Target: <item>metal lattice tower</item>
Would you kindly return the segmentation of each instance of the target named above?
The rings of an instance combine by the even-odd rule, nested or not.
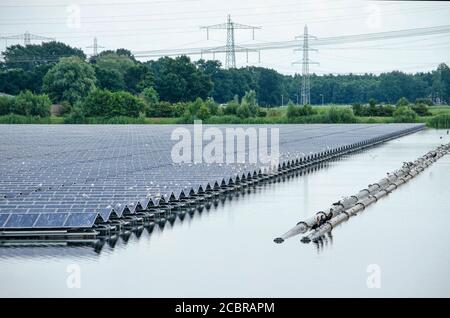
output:
[[[304,25],[304,32],[303,36],[297,37],[295,39],[303,39],[302,49],[294,50],[297,51],[302,51],[302,57],[301,62],[294,62],[297,64],[302,64],[302,74],[301,95],[300,93],[301,99],[301,104],[304,105],[310,104],[311,100],[310,95],[310,81],[309,64],[320,64],[309,59],[309,51],[318,51],[309,47],[309,39],[312,38],[316,39],[316,37],[309,35],[307,25]]]
[[[105,48],[102,46],[98,45],[98,42],[96,36],[95,38],[94,36],[93,45],[88,46],[85,48],[92,48],[93,50],[93,55],[91,56],[97,56],[98,54],[98,49],[101,48]]]
[[[251,29],[253,33],[253,39],[255,38],[254,33],[255,35],[255,29],[260,29],[260,27],[245,25],[233,22],[230,15],[229,15],[226,23],[219,24],[207,26],[201,26],[200,29],[206,29],[207,33],[207,39],[209,39],[209,29],[227,29],[227,38],[225,52],[226,53],[225,66],[226,69],[232,68],[236,68],[236,56],[235,51],[236,53],[235,37],[234,33],[235,29]]]
[[[51,38],[37,35],[31,34],[27,31],[23,34],[8,36],[0,37],[0,39],[7,40],[23,40],[24,45],[30,45],[32,40],[51,41],[55,41],[55,38]]]

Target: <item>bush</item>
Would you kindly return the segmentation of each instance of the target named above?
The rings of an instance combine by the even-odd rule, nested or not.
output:
[[[269,108],[267,111],[267,116],[272,118],[276,117],[280,117],[282,113],[280,109],[276,108]]]
[[[330,123],[356,123],[356,118],[354,115],[352,110],[348,108],[331,107],[323,116],[325,117],[325,122]]]
[[[27,116],[49,117],[50,115],[51,102],[49,98],[46,94],[37,95],[32,93],[32,92],[28,90],[23,92],[22,92],[15,98],[10,111],[15,114]]]
[[[149,117],[172,117],[173,115],[173,111],[172,106],[171,104],[167,102],[161,101],[162,102],[150,103],[152,104],[147,104],[146,111],[146,116]]]
[[[0,116],[7,115],[11,113],[14,106],[14,102],[15,98],[14,97],[6,96],[0,96]]]
[[[299,108],[299,115],[302,116],[310,116],[315,114],[318,112],[314,109],[313,109],[311,105],[304,105]]]
[[[72,111],[72,107],[70,103],[66,101],[63,101],[61,104],[61,109],[60,107],[59,114],[60,116],[64,116],[70,114]]]
[[[200,108],[197,114],[197,117],[202,120],[204,120],[208,119],[211,115],[209,109],[207,105],[203,104]]]
[[[263,110],[264,109],[259,108],[257,112],[256,116],[262,118],[262,117],[266,117],[267,115],[267,111]]]
[[[50,117],[28,116],[19,115],[15,114],[8,114],[10,115],[0,116],[0,124],[51,124],[51,120]]]
[[[172,116],[170,117],[180,117],[186,112],[187,106],[186,104],[182,103],[175,103],[177,104],[172,104]]]
[[[239,104],[234,100],[227,103],[223,110],[224,115],[235,115],[237,114],[237,110],[239,106]]]
[[[429,110],[427,105],[422,103],[418,103],[420,104],[415,104],[411,107],[413,111],[417,113],[417,115],[422,116],[428,116],[432,115],[430,111]]]
[[[189,103],[188,107],[188,111],[191,116],[196,116],[200,109],[203,104],[203,100],[202,99],[198,97],[194,102]]]
[[[364,116],[363,107],[361,104],[357,103],[352,105],[352,108],[354,115],[359,116]]]
[[[293,104],[292,101],[289,101],[287,106],[287,110],[286,114],[287,118],[292,118],[299,117],[299,107]]]
[[[386,117],[390,117],[393,116],[394,110],[395,112],[395,107],[391,105],[381,105],[378,110],[378,116]]]
[[[408,106],[410,103],[407,98],[404,97],[400,98],[397,102],[397,106],[399,107],[404,106]]]
[[[414,122],[416,121],[417,115],[409,106],[402,106],[397,108],[393,115],[394,119],[395,122],[399,122],[403,123]]]
[[[80,106],[82,111],[87,117],[102,116],[107,116],[109,112],[110,105],[112,97],[112,93],[110,91],[101,89],[96,89],[89,93],[83,102]]]
[[[86,123],[85,113],[84,113],[83,109],[83,105],[79,102],[75,104],[70,113],[64,120],[64,123],[69,124],[81,124]]]
[[[208,98],[205,102],[205,104],[211,116],[212,115],[217,115],[218,113],[219,106],[212,98]]]
[[[427,125],[434,128],[449,129],[450,129],[450,115],[448,114],[442,114],[440,115],[434,116],[427,121]]]
[[[132,117],[122,116],[115,116],[117,117],[105,118],[97,118],[95,117],[86,119],[86,123],[91,124],[145,124],[145,117],[140,116],[136,118]]]
[[[82,110],[86,117],[91,117],[100,116],[108,118],[120,116],[135,117],[133,118],[139,117],[141,113],[145,110],[145,105],[144,101],[133,95],[127,92],[122,91],[113,93],[106,90],[96,89],[90,92],[82,104]]]
[[[356,104],[352,105],[352,108],[354,115],[359,116],[375,116],[388,117],[392,116],[395,109],[396,108],[391,105],[377,105],[372,103],[367,106],[367,105]]]
[[[236,115],[241,118],[246,118],[251,117],[252,114],[251,113],[250,108],[247,103],[241,103],[240,107],[239,105],[236,111]]]
[[[311,116],[317,114],[317,110],[313,109],[311,105],[298,106],[294,105],[291,101],[288,104],[288,108],[286,114],[287,118],[294,118],[298,117]]]
[[[145,104],[142,100],[128,92],[122,91],[118,92],[112,93],[112,99],[109,111],[108,117],[124,116],[138,118],[145,108]]]
[[[415,103],[416,104],[424,104],[428,106],[432,106],[434,105],[433,101],[429,98],[416,98]]]
[[[148,105],[155,104],[159,102],[159,95],[156,90],[152,87],[147,87],[149,88],[145,88],[141,93],[141,96]]]
[[[249,90],[251,91],[247,91],[242,99],[241,104],[241,105],[245,105],[249,110],[250,116],[256,116],[258,109],[259,108],[257,103],[256,92],[253,90]]]

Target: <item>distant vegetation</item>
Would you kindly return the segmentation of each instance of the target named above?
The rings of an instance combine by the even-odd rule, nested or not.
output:
[[[211,123],[306,123],[405,122],[427,121],[432,125],[442,125],[447,112],[445,108],[439,113],[433,113],[433,102],[450,102],[450,68],[442,63],[436,70],[426,73],[407,74],[396,71],[380,74],[311,76],[311,102],[319,105],[323,100],[328,104],[353,104],[352,107],[336,106],[329,107],[299,106],[292,102],[299,100],[300,75],[291,76],[280,74],[274,70],[258,67],[250,67],[224,70],[218,61],[192,61],[186,56],[174,58],[164,57],[156,61],[140,62],[127,50],[104,51],[88,60],[82,51],[59,42],[48,42],[40,45],[10,46],[4,52],[4,61],[0,63],[0,92],[13,95],[0,97],[0,123],[58,122],[73,123],[192,123],[196,118]],[[287,107],[278,107],[283,99],[289,102]],[[52,104],[59,104],[54,110],[54,116],[50,118]],[[437,119],[430,120],[433,115],[441,116]]]

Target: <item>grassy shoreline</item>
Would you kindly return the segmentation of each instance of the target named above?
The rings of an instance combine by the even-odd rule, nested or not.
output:
[[[270,108],[269,113],[266,117],[257,117],[241,118],[234,115],[212,116],[202,122],[206,124],[297,124],[342,123],[366,123],[371,124],[394,123],[399,122],[393,117],[381,117],[377,116],[369,117],[361,117],[357,116],[351,121],[329,118],[325,114],[331,107],[348,108],[352,106],[344,105],[327,105],[325,106],[314,106],[317,111],[317,115],[304,116],[292,118],[287,118],[286,113],[286,107]],[[85,118],[82,124],[191,124],[193,120],[180,117],[151,117],[142,117],[134,118],[121,116],[110,118],[97,117]],[[426,123],[428,127],[439,128],[450,128],[450,106],[431,106],[430,109],[432,116],[426,116],[418,117],[410,123]],[[65,117],[58,117],[54,116],[48,117],[24,116],[11,114],[9,115],[0,116],[0,124],[64,124],[67,122]]]

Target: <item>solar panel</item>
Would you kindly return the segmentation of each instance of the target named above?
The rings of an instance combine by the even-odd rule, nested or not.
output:
[[[35,228],[54,228],[63,227],[69,215],[69,213],[40,213],[39,217],[34,225]]]
[[[10,215],[11,214],[4,213],[0,213],[0,227],[3,227],[4,224]]]
[[[79,228],[92,227],[98,215],[97,213],[93,212],[89,212],[85,213],[71,213],[64,224],[64,227],[74,227]]]
[[[28,228],[33,227],[34,224],[39,215],[40,214],[29,214],[17,213],[13,213],[9,218],[3,227],[8,228]]]
[[[267,166],[260,162],[252,163],[246,162],[220,163],[174,163],[170,153],[176,141],[171,140],[171,133],[178,128],[183,128],[193,133],[193,125],[0,125],[0,229],[91,227],[97,221],[107,221],[113,214],[120,217],[125,213],[134,213],[165,201],[198,192],[242,177],[246,178]],[[332,151],[377,138],[385,138],[423,127],[417,124],[354,124],[348,125],[320,124],[316,125],[254,125],[255,128],[278,128],[280,137],[280,163],[286,163],[308,157],[317,156],[319,152]],[[249,155],[250,145],[243,150],[235,146],[223,149],[224,156],[235,158],[242,154]],[[218,125],[219,130],[225,138],[227,129],[241,127],[236,125]],[[272,147],[269,131],[267,142],[269,154]],[[203,130],[212,127],[203,124]],[[194,154],[194,144],[190,150]],[[202,146],[209,142],[204,140]]]

